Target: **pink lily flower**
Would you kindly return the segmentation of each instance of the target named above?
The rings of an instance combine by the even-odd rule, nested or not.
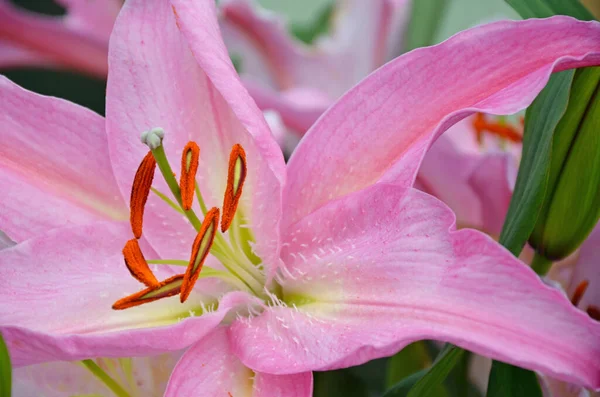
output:
[[[407,1],[378,0],[369,4],[354,0],[339,2],[332,34],[312,48],[299,43],[289,36],[282,20],[250,0],[230,0],[222,2],[220,20],[225,42],[231,54],[239,55],[243,63],[241,73],[246,85],[260,108],[276,110],[289,129],[301,136],[337,98],[371,72],[400,53],[402,33],[406,26],[409,5]],[[422,165],[417,181],[419,188],[441,199],[456,213],[459,226],[473,227],[494,235],[499,234],[509,204],[518,163],[511,154],[499,149],[498,143],[488,137],[483,142],[474,138],[479,135],[470,120],[459,123],[433,145]],[[280,133],[283,148],[289,148],[290,137]],[[508,139],[507,145],[521,147]]]
[[[230,53],[241,58],[242,64],[241,74],[253,98],[261,109],[273,109],[280,114],[284,124],[302,136],[322,113],[345,92],[378,67],[400,54],[403,42],[403,35],[409,15],[409,0],[378,0],[366,2],[359,0],[341,0],[336,2],[332,30],[328,36],[319,39],[314,46],[307,46],[291,37],[283,21],[279,16],[264,9],[253,0],[227,0],[220,3],[220,20],[223,37]]]
[[[455,230],[455,216],[444,203],[412,187],[423,156],[434,139],[453,124],[475,112],[506,115],[525,108],[545,84],[552,71],[600,64],[600,24],[564,18],[495,23],[469,30],[436,47],[415,51],[395,60],[364,80],[327,111],[300,143],[287,167],[260,111],[236,75],[220,34],[213,0],[127,1],[111,37],[105,136],[100,116],[63,101],[29,93],[1,79],[0,124],[6,132],[1,151],[0,182],[5,188],[0,226],[18,245],[0,251],[0,326],[16,366],[59,360],[150,355],[190,347],[176,367],[165,395],[170,396],[193,390],[199,395],[218,391],[253,390],[260,396],[308,396],[313,382],[310,372],[354,365],[392,354],[412,341],[426,338],[454,343],[472,351],[591,388],[600,388],[600,324],[572,306],[562,293],[544,284],[532,271],[486,235],[474,230]],[[152,178],[154,163],[139,135],[152,150],[162,175]],[[167,161],[182,161],[178,184]],[[129,224],[123,198],[131,198]],[[173,203],[164,192],[182,192]],[[187,267],[183,273],[163,262]]]
[[[124,0],[60,0],[59,3],[66,8],[66,15],[57,17],[42,15],[22,9],[11,4],[10,0],[0,0],[0,68],[22,66],[48,66],[74,69],[102,78],[106,77],[108,66],[107,62],[108,40],[116,17]]]
[[[48,397],[95,396],[114,396],[113,392],[80,362],[55,362],[16,368],[13,373],[13,397],[29,397],[33,396]],[[130,397],[163,397],[170,375],[181,354],[177,352],[147,357],[123,358],[102,358],[94,360],[99,368],[113,378]]]
[[[517,127],[492,122],[492,118],[479,114],[461,121],[450,129],[434,143],[423,160],[416,182],[418,188],[444,201],[456,214],[458,226],[475,228],[493,236],[499,236],[510,203],[516,179],[522,146],[522,134]],[[512,134],[507,137],[499,133],[505,130]]]

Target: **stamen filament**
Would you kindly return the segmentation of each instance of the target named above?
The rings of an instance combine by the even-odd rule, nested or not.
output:
[[[588,287],[589,283],[587,280],[583,280],[576,288],[572,297],[571,301],[574,306],[578,306],[586,291]]]
[[[192,206],[195,187],[195,177],[198,167],[200,150],[196,142],[190,141],[185,147],[182,154],[180,182],[179,184],[181,192],[182,204],[184,210],[190,210]]]
[[[167,196],[156,189],[156,188],[152,187],[151,190],[154,193],[160,198],[164,201],[172,208],[179,213],[183,215],[185,215],[185,213],[183,209],[176,203]]]
[[[198,184],[196,180],[195,186],[195,190],[197,199],[199,203],[203,215],[206,215],[207,211],[208,211],[202,195],[200,191]]]
[[[101,368],[99,367],[97,363],[90,359],[87,359],[80,362],[95,376],[102,382],[118,397],[131,397],[129,393],[117,382]]]
[[[219,278],[240,289],[252,293],[252,289],[240,279],[229,272],[215,269],[206,265],[202,267],[202,271],[199,276],[199,278]],[[162,264],[180,266],[189,266],[189,261],[185,260],[165,259],[163,260],[148,260],[147,262],[150,264]]]
[[[147,263],[150,264],[164,264],[180,266],[187,266],[190,262],[185,260],[165,259],[161,259],[163,260],[148,260]]]
[[[184,214],[188,219],[196,230],[196,231],[200,231],[201,223],[193,210],[185,210],[182,203],[181,192],[179,185],[174,176],[170,165],[165,154],[163,145],[160,145],[151,151],[163,176],[173,195],[184,212]]]

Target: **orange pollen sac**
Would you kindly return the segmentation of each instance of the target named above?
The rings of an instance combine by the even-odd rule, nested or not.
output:
[[[589,316],[593,319],[597,321],[600,321],[600,308],[590,305],[587,309],[586,311]]]
[[[582,298],[588,287],[589,283],[587,280],[583,280],[576,288],[573,295],[571,299],[571,301],[574,306],[578,306]]]
[[[190,141],[186,145],[182,153],[180,185],[182,205],[185,210],[190,210],[193,202],[195,185],[195,178],[198,167],[200,150],[198,146],[195,142]]]
[[[247,174],[246,155],[244,150],[240,144],[237,144],[232,147],[229,160],[227,187],[225,193],[222,211],[223,211],[221,222],[221,231],[224,232],[228,230],[233,220],[242,192],[243,185]]]
[[[472,125],[475,131],[478,142],[482,143],[483,137],[483,133],[487,132],[515,143],[521,143],[523,138],[521,134],[512,126],[499,123],[495,123],[487,121],[485,115],[482,113],[477,113],[472,123]]]
[[[159,282],[150,269],[144,257],[137,240],[133,239],[128,241],[123,249],[123,253],[126,266],[134,278],[146,285],[148,287],[153,287],[158,286]]]
[[[113,304],[112,308],[115,310],[121,310],[151,302],[167,297],[179,294],[183,280],[184,275],[180,274],[171,277],[161,282],[155,286],[143,290],[119,300]]]
[[[204,262],[210,251],[219,223],[219,209],[215,207],[208,211],[199,231],[193,243],[191,257],[183,279],[181,289],[180,302],[185,302],[192,290],[194,285],[198,278],[202,269]]]
[[[156,162],[151,151],[144,157],[136,172],[132,187],[130,201],[130,221],[133,234],[138,239],[142,236],[143,217],[145,205],[148,197],[154,176],[156,166]]]

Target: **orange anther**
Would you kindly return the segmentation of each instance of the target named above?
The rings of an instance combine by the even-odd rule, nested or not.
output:
[[[514,128],[512,126],[499,123],[495,123],[487,121],[483,113],[477,113],[473,121],[472,120],[472,125],[475,131],[478,142],[482,143],[483,132],[488,132],[508,140],[512,142],[518,143],[522,142],[522,135]]]
[[[112,307],[115,310],[121,310],[140,305],[178,294],[180,291],[184,276],[180,274],[171,277],[161,282],[154,287],[150,287],[121,299],[114,303]]]
[[[203,264],[210,251],[219,223],[219,208],[212,208],[207,214],[195,239],[192,247],[192,251],[189,264],[185,272],[181,289],[180,302],[185,302],[192,290],[194,285],[198,278],[203,266]]]
[[[227,187],[225,192],[223,206],[223,212],[221,222],[221,231],[223,232],[227,231],[230,226],[236,212],[240,197],[241,197],[243,185],[247,174],[246,157],[245,151],[240,144],[237,144],[232,147],[229,160]]]
[[[574,306],[578,306],[584,294],[588,287],[589,283],[587,280],[583,280],[576,288],[573,295],[571,299],[571,301]]]
[[[156,162],[151,151],[143,159],[135,175],[132,187],[130,201],[130,221],[133,234],[138,239],[142,236],[143,215],[146,202],[149,194],[153,179],[156,165]]]
[[[195,142],[190,141],[186,145],[182,153],[180,185],[182,205],[185,210],[190,210],[193,202],[195,185],[195,178],[198,166],[200,150],[198,146]]]
[[[123,253],[126,266],[134,278],[143,283],[148,287],[153,287],[158,286],[159,282],[150,269],[145,259],[136,239],[128,240],[123,250]]]
[[[589,316],[593,319],[597,321],[600,321],[600,308],[590,305],[587,309],[586,311]]]

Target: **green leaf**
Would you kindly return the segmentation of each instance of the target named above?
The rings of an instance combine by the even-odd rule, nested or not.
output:
[[[342,369],[340,370],[321,372],[314,372],[314,386],[313,397],[363,397],[369,395],[368,389],[364,383],[346,369]]]
[[[10,358],[7,347],[0,333],[0,397],[10,397],[11,393],[12,371]]]
[[[414,373],[431,366],[432,360],[430,357],[427,347],[424,341],[418,341],[407,346],[390,358],[388,362],[386,383],[388,387],[392,387],[405,378]]]
[[[428,46],[434,44],[434,37],[439,26],[447,4],[448,0],[413,0],[411,7],[411,14],[406,34],[406,42],[405,47],[406,51],[421,47]]]
[[[415,397],[440,396],[440,388],[443,384],[444,381],[453,368],[460,360],[465,351],[453,345],[447,344],[437,358],[433,365],[422,378],[418,380],[414,386],[410,390],[407,397]],[[444,396],[446,393],[444,390]]]
[[[554,132],[568,105],[570,87],[573,80],[574,70],[569,70],[552,75],[548,83],[528,109],[526,113],[522,158],[513,195],[500,238],[500,243],[516,256],[518,256],[532,232],[536,223],[545,195],[550,169],[550,162]]]
[[[290,29],[292,34],[298,39],[307,44],[311,44],[320,36],[328,33],[331,27],[331,23],[335,8],[335,2],[329,1],[320,11],[316,18],[309,23],[292,23]]]
[[[411,389],[428,371],[428,369],[423,369],[405,378],[388,390],[386,392],[382,397],[406,397]],[[446,394],[437,394],[443,396]]]
[[[533,372],[507,364],[495,361],[493,364],[489,380],[487,392],[487,397],[519,397],[523,396],[530,397],[542,397],[542,392],[536,376]]]
[[[510,5],[524,18],[544,18],[556,15],[567,15],[582,20],[595,20],[594,16],[577,0],[505,0]]]
[[[577,70],[574,76],[568,106],[554,133],[549,178],[544,202],[539,217],[529,241],[537,252],[552,260],[560,260],[571,254],[585,239],[592,230],[600,216],[600,207],[597,202],[600,195],[600,154],[597,150],[599,139],[598,131],[600,124],[600,67],[590,67]]]

